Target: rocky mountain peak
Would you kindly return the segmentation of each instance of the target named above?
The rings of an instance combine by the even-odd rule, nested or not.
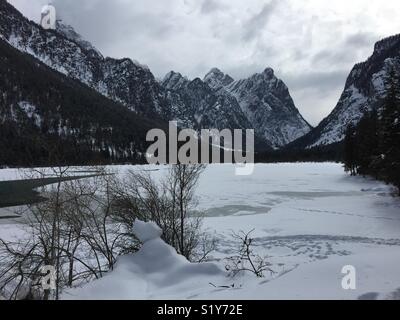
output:
[[[167,73],[161,82],[161,84],[165,89],[170,90],[178,90],[187,85],[189,81],[187,78],[182,76],[181,73],[170,71],[171,72]]]
[[[195,79],[191,81],[188,85],[188,88],[192,90],[202,90],[207,91],[207,89],[210,90],[209,86],[199,78],[195,78]]]
[[[222,71],[217,68],[212,68],[205,76],[203,81],[208,84],[211,88],[217,90],[234,82],[234,79],[228,75],[223,73]]]
[[[279,148],[289,143],[306,134],[311,130],[311,126],[302,117],[295,105],[287,87],[284,82],[276,77],[272,68],[267,68],[261,73],[257,73],[246,79],[242,79],[234,82],[225,89],[235,96],[242,110],[252,125],[255,130],[256,134],[269,140],[274,148]]]
[[[267,78],[271,78],[275,77],[274,70],[272,68],[268,67],[263,71],[263,76],[264,74]]]

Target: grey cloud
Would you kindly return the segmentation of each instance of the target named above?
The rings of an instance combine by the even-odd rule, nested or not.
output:
[[[340,44],[330,48],[321,50],[313,55],[312,60],[311,60],[313,64],[317,64],[319,66],[336,66],[347,65],[356,63],[360,59],[365,59],[365,55],[372,51],[373,46],[375,42],[380,38],[373,33],[359,32],[350,35],[343,39]]]
[[[373,45],[379,38],[376,34],[368,32],[358,32],[347,37],[345,41],[345,45],[358,48],[363,47],[372,47]]]
[[[365,60],[372,52],[374,41],[399,31],[400,22],[394,18],[400,11],[394,0],[381,1],[372,0],[359,5],[340,5],[338,1],[330,1],[321,5],[320,1],[305,2],[299,5],[297,0],[114,0],[53,0],[61,17],[86,39],[90,41],[105,55],[116,57],[129,57],[149,66],[158,78],[172,69],[192,78],[202,76],[213,67],[217,67],[237,79],[244,78],[271,66],[288,86],[296,104],[307,120],[315,124],[334,107],[344,86],[347,75],[356,62]],[[41,6],[50,0],[8,0],[30,18],[39,21]]]
[[[167,39],[174,31],[175,27],[168,18],[168,12],[159,13],[148,11],[139,11],[133,10],[132,5],[126,2],[111,1],[105,0],[94,0],[91,6],[77,5],[76,0],[54,0],[59,16],[75,27],[78,32],[91,41],[97,46],[106,50],[113,47],[117,48],[120,46],[130,46],[134,47],[139,38],[146,38],[150,41],[155,41],[158,39]]]
[[[322,50],[315,54],[312,58],[312,64],[322,64],[331,66],[333,65],[337,66],[341,65],[345,63],[351,62],[355,63],[357,56],[353,50],[349,50],[347,47],[331,49],[326,49]]]
[[[205,14],[209,14],[214,12],[222,10],[225,6],[216,0],[204,0],[201,7],[201,13]]]
[[[313,126],[317,126],[323,118],[325,118],[336,105],[341,94],[344,88],[345,82],[349,71],[345,70],[330,72],[311,72],[303,74],[287,74],[282,76],[282,78],[290,88],[290,92],[297,106],[301,111],[304,118]]]
[[[343,89],[346,79],[349,73],[349,70],[341,70],[337,71],[313,71],[301,74],[283,74],[282,78],[292,89],[297,90],[312,89],[321,92],[322,95],[326,90],[333,89],[333,90],[339,87]]]
[[[246,41],[250,41],[254,39],[257,35],[261,33],[269,21],[270,17],[274,12],[278,5],[278,0],[271,0],[269,3],[265,4],[260,12],[252,17],[245,23],[244,27],[245,31],[242,38]]]

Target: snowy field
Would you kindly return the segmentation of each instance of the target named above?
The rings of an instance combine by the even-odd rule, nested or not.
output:
[[[205,212],[204,229],[218,238],[218,244],[210,263],[198,265],[189,264],[176,254],[157,237],[151,238],[137,255],[121,258],[115,271],[98,281],[64,295],[66,299],[82,298],[95,299],[323,299],[400,299],[400,199],[392,197],[390,187],[372,180],[345,175],[341,165],[326,163],[322,164],[307,163],[303,164],[257,164],[254,174],[247,177],[236,176],[232,165],[209,165],[200,181],[198,190],[199,208]],[[225,273],[226,258],[232,255],[238,245],[231,236],[232,232],[253,230],[255,249],[259,255],[267,256],[274,274],[266,273],[263,279],[250,274],[229,278]],[[355,266],[356,273],[356,290],[346,290],[342,289],[342,268],[347,265]],[[11,238],[15,229],[12,219],[0,224],[0,237]],[[155,167],[146,166],[142,167],[115,166],[110,168],[123,176],[127,169],[139,170],[155,170]],[[0,180],[19,176],[14,170],[0,170]],[[167,171],[165,167],[151,173],[161,176]]]

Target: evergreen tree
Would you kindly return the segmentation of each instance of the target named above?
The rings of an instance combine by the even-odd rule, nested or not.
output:
[[[367,175],[371,175],[377,178],[376,165],[376,159],[379,159],[379,152],[378,117],[376,111],[372,111],[364,116],[359,123],[356,129],[355,138],[356,142],[356,150],[357,172],[358,174]]]
[[[356,143],[356,127],[352,124],[350,124],[346,132],[344,143],[345,144],[344,149],[345,154],[344,157],[345,168],[346,172],[350,172],[351,175],[356,175],[357,173],[356,166],[357,168]]]
[[[348,128],[344,143],[344,151],[345,169],[353,175],[358,174],[369,175],[395,185],[399,190],[400,196],[400,78],[399,73],[393,69],[389,72],[385,82],[385,89],[386,93],[384,98],[379,105],[381,106],[379,114],[375,111],[366,114],[355,127],[352,123]]]
[[[399,75],[393,68],[387,77],[385,87],[386,91],[386,95],[381,113],[380,124],[380,137],[381,159],[382,157],[381,166],[382,166],[380,175],[384,180],[394,184],[398,187],[400,187],[400,82]]]

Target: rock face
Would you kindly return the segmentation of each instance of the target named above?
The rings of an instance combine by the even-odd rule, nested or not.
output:
[[[268,69],[247,79],[236,81],[216,68],[212,69],[203,80],[199,79],[190,80],[175,72],[171,72],[159,83],[148,68],[130,59],[118,59],[106,58],[89,42],[85,40],[70,26],[58,20],[56,30],[45,30],[40,26],[22,16],[17,10],[5,1],[0,1],[0,37],[19,50],[29,54],[55,70],[90,87],[108,98],[122,104],[130,110],[142,115],[161,118],[165,120],[177,120],[184,126],[196,129],[208,128],[225,129],[255,129],[257,139],[267,145],[279,148],[309,132],[311,127],[301,116],[296,108],[285,84],[274,76],[272,69]]]
[[[263,73],[256,74],[246,79],[233,82],[226,87],[225,90],[236,98],[243,112],[259,136],[270,141],[275,148],[281,147],[289,143],[306,134],[311,130],[311,126],[305,121],[295,106],[288,89],[282,80],[278,79],[271,68],[267,68]]]
[[[215,90],[209,86],[206,82],[198,78],[190,81],[179,73],[169,72],[162,82],[162,86],[166,89],[166,96],[171,108],[170,118],[178,121],[181,125],[197,129],[207,128],[226,129],[248,129],[252,128],[250,123],[242,112],[240,107],[236,99],[222,88],[219,90]]]
[[[56,31],[59,33],[63,35],[68,39],[77,43],[82,47],[88,51],[94,51],[100,56],[102,55],[101,54],[90,42],[83,39],[81,35],[76,32],[72,26],[66,24],[61,20],[57,20],[56,25]]]
[[[212,89],[217,90],[223,87],[230,85],[235,80],[231,77],[223,73],[218,69],[217,68],[213,68],[204,78],[204,82],[208,84]]]
[[[347,128],[351,123],[357,124],[365,113],[371,109],[380,107],[380,102],[384,95],[385,91],[385,79],[390,69],[400,70],[400,35],[396,35],[382,40],[375,44],[375,48],[371,57],[366,61],[355,65],[347,79],[344,90],[340,98],[338,103],[330,115],[326,118],[311,132],[294,143],[294,145],[308,148],[333,144],[343,140]]]
[[[302,117],[296,108],[285,84],[274,76],[273,70],[269,68],[260,74],[256,74],[247,79],[236,81],[230,76],[223,73],[218,68],[213,68],[202,80],[198,78],[190,82],[178,73],[172,72],[168,73],[162,82],[162,86],[168,91],[168,99],[172,107],[172,116],[187,125],[197,128],[202,127],[225,128],[254,129],[257,137],[275,148],[281,147],[309,132],[311,127]]]

